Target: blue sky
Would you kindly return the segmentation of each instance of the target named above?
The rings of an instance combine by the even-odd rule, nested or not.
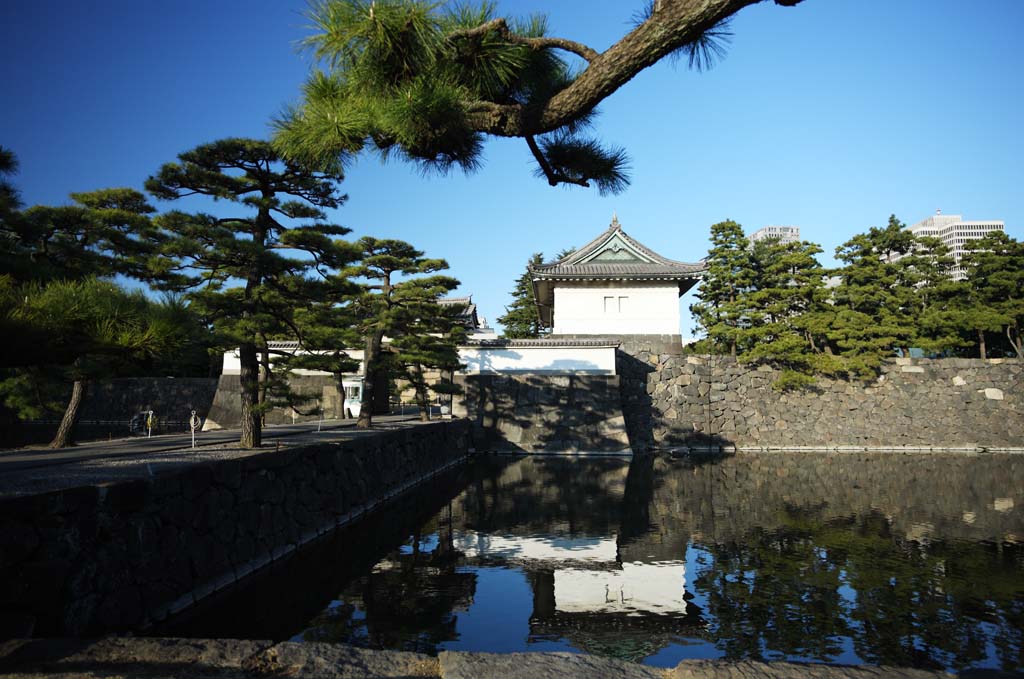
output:
[[[514,280],[531,254],[582,244],[607,227],[614,210],[626,231],[665,256],[691,262],[705,255],[710,224],[731,217],[752,231],[766,224],[795,224],[828,255],[853,234],[886,222],[890,213],[911,224],[939,209],[974,219],[1003,219],[1009,235],[1024,239],[1022,111],[1024,107],[1024,3],[1019,0],[807,0],[795,9],[765,3],[743,10],[733,22],[734,39],[725,60],[704,74],[662,62],[639,75],[604,103],[594,133],[631,153],[633,185],[620,196],[600,197],[595,190],[553,188],[533,177],[529,153],[521,140],[490,141],[483,169],[471,175],[423,176],[410,166],[365,155],[349,168],[343,188],[350,198],[331,218],[361,235],[404,238],[434,257],[444,257],[489,320],[501,314]],[[303,2],[182,1],[178,2],[13,0],[0,4],[0,76],[6,95],[0,110],[0,143],[18,154],[22,170],[15,179],[26,203],[64,204],[69,192],[113,186],[141,187],[145,178],[185,149],[226,136],[268,137],[270,119],[296,97],[311,61],[295,45],[307,33]],[[642,0],[505,1],[498,6],[507,15],[546,11],[552,34],[580,40],[602,51],[625,33]],[[693,326],[684,307],[683,334]]]

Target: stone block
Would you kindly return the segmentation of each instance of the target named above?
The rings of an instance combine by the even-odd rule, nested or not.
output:
[[[990,400],[996,400],[1000,401],[1004,399],[1004,395],[1002,390],[997,388],[987,388],[983,390],[979,390],[979,393],[983,393],[986,398]]]
[[[921,366],[917,366],[906,364],[901,365],[901,372],[906,373],[924,373],[925,369]]]
[[[482,677],[501,677],[505,679],[533,679],[537,677],[618,677],[624,679],[660,679],[664,676],[662,670],[620,660],[592,655],[568,653],[472,653],[443,651],[439,656],[441,675],[447,679],[478,679]]]
[[[959,375],[957,375],[952,378],[952,383],[956,386],[963,386],[967,384],[967,382],[964,378]]]

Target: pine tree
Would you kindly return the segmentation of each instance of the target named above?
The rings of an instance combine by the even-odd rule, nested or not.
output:
[[[973,305],[965,323],[977,332],[981,357],[985,357],[984,333],[1001,329],[1013,353],[1024,360],[1024,254],[1024,243],[1017,241],[1001,231],[994,231],[980,239],[968,241],[967,250],[963,260],[968,270],[967,283]]]
[[[535,300],[532,279],[528,267],[537,266],[543,263],[543,253],[534,253],[528,262],[526,270],[516,279],[515,287],[510,294],[512,298],[512,303],[505,307],[506,313],[496,319],[504,328],[502,336],[511,339],[530,339],[540,337],[543,332]]]
[[[382,343],[385,335],[394,338],[415,334],[421,330],[416,326],[423,306],[436,300],[459,285],[456,279],[442,275],[426,275],[449,268],[445,260],[424,258],[423,253],[404,241],[363,237],[355,244],[362,254],[358,263],[341,270],[341,276],[359,283],[359,290],[346,298],[346,303],[351,305],[360,335],[364,338],[364,380],[361,408],[356,427],[367,428],[371,427],[376,386],[380,377],[387,374],[387,364],[382,358]]]
[[[430,420],[429,391],[445,396],[460,393],[461,389],[451,379],[452,374],[461,367],[458,345],[465,340],[466,333],[459,316],[464,308],[457,305],[442,306],[431,298],[409,310],[410,317],[401,334],[392,339],[390,356],[398,376],[406,380],[413,388],[420,414],[420,420]],[[439,371],[442,377],[432,384],[428,383],[427,371]]]
[[[707,2],[651,2],[634,16],[635,28],[603,53],[576,41],[548,36],[545,18],[538,14],[522,22],[495,15],[493,3],[430,4],[421,0],[322,0],[312,4],[308,17],[315,32],[304,41],[326,70],[315,70],[303,89],[302,101],[279,120],[277,142],[286,153],[323,167],[338,166],[367,147],[387,156],[399,155],[426,168],[446,171],[456,166],[468,171],[479,167],[485,135],[523,138],[536,163],[535,174],[553,185],[597,186],[601,193],[618,193],[628,185],[628,157],[622,149],[608,147],[581,133],[592,123],[598,104],[644,69],[665,58],[683,57],[691,68],[704,71],[723,55],[731,34],[727,23],[737,11],[758,0],[711,0]],[[793,6],[802,0],[774,0],[777,5]],[[577,71],[562,55],[585,64]]]
[[[163,239],[149,216],[155,211],[143,194],[129,188],[114,188],[88,192],[70,194],[74,204],[69,206],[34,206],[0,221],[0,240],[6,241],[8,254],[3,261],[5,271],[19,281],[79,280],[94,276],[107,277],[121,275],[141,280],[152,279],[153,257]]]
[[[705,261],[707,268],[696,296],[700,301],[691,306],[691,311],[696,317],[698,324],[706,333],[711,346],[719,351],[728,350],[731,356],[736,357],[743,327],[751,322],[743,296],[753,283],[755,274],[748,241],[740,225],[731,219],[711,225],[712,246]]]
[[[295,310],[292,319],[293,336],[299,344],[297,351],[277,350],[274,356],[274,369],[283,387],[272,394],[276,405],[292,408],[304,415],[313,412],[303,412],[312,398],[294,393],[287,387],[292,370],[309,370],[325,372],[333,376],[339,397],[338,408],[331,414],[338,419],[347,417],[346,394],[344,383],[345,375],[357,375],[362,361],[352,357],[351,352],[362,346],[362,340],[352,305],[337,302],[359,289],[357,285],[338,275],[326,280],[320,289],[321,299]]]
[[[822,251],[819,246],[806,242],[781,243],[777,238],[755,242],[751,250],[753,274],[749,290],[741,296],[745,309],[744,316],[747,324],[740,334],[743,351],[739,356],[740,361],[767,362],[783,369],[775,388],[790,389],[812,384],[815,373],[834,373],[840,368],[822,344],[823,334],[816,324],[817,315],[827,312],[824,291],[824,270],[815,257]]]
[[[269,383],[260,388],[261,365],[265,377],[271,366],[267,344],[272,337],[294,331],[293,312],[322,296],[320,279],[357,258],[353,245],[335,238],[349,233],[347,228],[323,222],[325,208],[337,208],[346,199],[336,191],[341,173],[316,172],[294,162],[281,159],[268,142],[246,139],[225,139],[201,146],[179,155],[180,163],[168,163],[146,181],[146,188],[159,199],[174,200],[197,194],[235,203],[252,213],[224,218],[176,211],[159,216],[158,225],[173,238],[161,250],[168,257],[160,273],[169,281],[166,285],[189,291],[189,298],[213,324],[223,344],[239,347],[242,415],[241,447],[260,447],[263,410]],[[312,220],[297,225],[292,220]]]
[[[911,292],[905,305],[916,330],[912,345],[930,355],[949,355],[969,345],[963,332],[970,310],[964,305],[968,292],[964,283],[953,278],[952,273],[955,262],[947,247],[937,238],[917,236],[911,254],[899,260],[898,264],[904,269],[903,284]]]
[[[56,381],[71,386],[71,396],[50,448],[61,448],[74,444],[74,430],[91,382],[99,378],[125,374],[133,365],[176,350],[187,340],[185,328],[167,322],[167,317],[139,291],[127,293],[111,282],[89,279],[25,284],[17,288],[6,286],[0,302],[7,323],[21,324],[45,336],[48,346],[61,348],[58,361],[39,361],[0,383],[0,393],[7,404],[30,416],[54,405],[46,395],[48,384]],[[11,300],[12,289],[16,296]]]
[[[34,411],[19,394],[30,393],[35,403],[52,407],[69,383],[73,389],[52,447],[62,447],[74,441],[74,427],[90,381],[127,366],[144,369],[138,360],[117,364],[88,358],[90,349],[100,341],[92,334],[73,342],[75,329],[54,324],[47,314],[64,315],[61,304],[76,305],[82,300],[94,299],[105,310],[125,308],[115,303],[121,293],[94,279],[124,276],[146,281],[152,277],[151,264],[162,239],[151,220],[153,209],[142,194],[126,187],[71,194],[74,204],[66,206],[35,206],[22,210],[17,192],[5,178],[17,169],[16,159],[10,152],[0,151],[0,250],[0,278],[5,289],[23,291],[23,298],[6,298],[0,311],[0,330],[4,331],[6,345],[0,361],[0,369],[6,368],[1,387],[8,401],[25,415]],[[125,339],[132,338],[132,329],[118,324],[121,318],[114,316],[102,321],[112,330],[121,326]],[[80,317],[84,330],[102,322],[96,316]],[[157,314],[156,307],[147,307],[147,313]],[[153,327],[167,327],[154,322]]]
[[[898,257],[912,254],[915,246],[914,236],[892,215],[886,228],[872,227],[867,233],[858,235],[837,248],[836,257],[846,265],[832,272],[840,278],[840,283],[832,291],[835,312],[828,331],[828,339],[838,349],[837,354],[843,358],[847,370],[862,377],[873,376],[880,367],[882,359],[910,346],[916,334],[915,324],[909,314],[914,293],[911,270],[897,261]]]

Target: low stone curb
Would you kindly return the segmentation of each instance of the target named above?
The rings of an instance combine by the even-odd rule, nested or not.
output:
[[[958,447],[940,446],[680,446],[660,449],[658,451],[676,455],[701,454],[740,453],[885,453],[905,454],[922,453],[953,453],[973,455],[982,454],[1024,454],[1024,447],[962,446]]]
[[[235,679],[283,676],[300,679],[433,679],[536,679],[542,677],[574,678],[613,677],[625,679],[785,679],[803,677],[818,679],[865,679],[883,677],[918,679],[954,676],[941,672],[903,668],[748,661],[684,661],[673,668],[661,669],[614,659],[574,653],[491,653],[443,652],[437,657],[408,652],[367,650],[342,644],[199,639],[123,638],[93,641],[68,639],[16,640],[0,643],[0,677],[27,679],[34,677],[94,677],[99,678],[138,677],[146,679],[185,677]],[[968,672],[960,676],[1011,676],[993,672]]]

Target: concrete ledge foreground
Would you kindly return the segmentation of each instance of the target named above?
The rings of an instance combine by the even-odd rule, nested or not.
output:
[[[900,668],[745,661],[685,661],[670,669],[654,668],[613,659],[570,653],[516,653],[508,654],[443,652],[437,657],[408,652],[367,650],[339,644],[199,639],[121,638],[93,641],[74,639],[14,640],[0,643],[0,676],[21,679],[32,677],[142,677],[146,678],[195,677],[223,678],[280,677],[329,679],[380,678],[508,679],[620,677],[627,679],[747,679],[805,677],[821,679],[895,677],[918,678],[952,676],[941,672]],[[1012,676],[993,671],[971,671],[960,676]]]

